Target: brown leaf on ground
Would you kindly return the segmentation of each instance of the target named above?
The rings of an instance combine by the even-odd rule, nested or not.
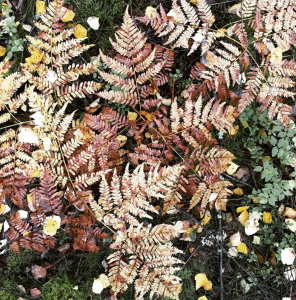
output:
[[[32,273],[35,279],[37,279],[41,278],[46,277],[46,269],[42,267],[37,265],[33,265],[32,268]]]

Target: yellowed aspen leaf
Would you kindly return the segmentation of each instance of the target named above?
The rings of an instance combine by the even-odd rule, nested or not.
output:
[[[43,228],[43,232],[47,235],[54,236],[57,232],[57,230],[60,226],[61,218],[58,216],[54,216],[52,217],[47,217],[45,221],[44,227]]]
[[[0,81],[0,90],[9,91],[13,88],[13,79],[10,77],[5,78],[1,83]]]
[[[149,122],[152,122],[153,120],[152,115],[149,113],[145,111],[140,111],[139,113],[140,115],[144,115]]]
[[[145,132],[145,136],[146,138],[150,138],[151,136],[152,135],[148,132]]]
[[[119,135],[115,138],[119,141],[121,148],[127,141],[127,137],[123,135]]]
[[[145,15],[147,15],[149,17],[154,18],[154,17],[156,13],[156,9],[154,7],[150,6],[148,6],[145,11]]]
[[[272,221],[272,216],[270,212],[265,212],[264,210],[263,215],[263,222],[266,224],[270,224]]]
[[[239,167],[239,165],[238,165],[233,162],[232,161],[226,171],[229,175],[233,175]]]
[[[190,3],[197,5],[198,5],[198,0],[190,0]]]
[[[250,206],[244,206],[242,207],[238,207],[236,210],[237,213],[241,213],[249,209]]]
[[[238,218],[239,222],[244,226],[245,226],[245,224],[249,217],[249,215],[248,211],[243,211]]]
[[[242,189],[241,188],[237,188],[233,190],[233,193],[239,196],[242,196],[244,194]]]
[[[40,177],[40,171],[38,170],[36,170],[32,172],[31,178],[38,177]]]
[[[197,299],[199,300],[207,300],[209,299],[205,296],[202,296]]]
[[[0,206],[0,215],[2,215],[4,213],[6,206],[5,204],[1,203]]]
[[[271,64],[277,64],[281,62],[282,60],[282,56],[283,50],[279,47],[278,47],[268,56],[270,56],[270,60]]]
[[[208,280],[207,276],[203,273],[200,273],[195,276],[196,286],[196,290],[197,290],[201,287],[202,287],[206,290],[211,290],[212,288],[212,282]]]
[[[23,233],[23,236],[26,236],[30,233],[27,231]]]
[[[241,242],[241,237],[239,232],[236,233],[230,236],[230,246],[234,247],[238,246]]]
[[[43,52],[41,50],[37,49],[35,49],[32,53],[30,57],[28,58],[26,58],[26,63],[30,65],[33,63],[33,64],[37,64],[38,63],[42,60],[43,56]]]
[[[226,32],[228,31],[224,28],[220,28],[222,29],[218,29],[216,33],[216,37],[224,37]]]
[[[269,262],[271,265],[275,265],[276,263],[276,254],[273,250],[270,256]]]
[[[129,121],[135,121],[137,118],[138,114],[134,112],[128,112],[128,117]]]
[[[75,16],[75,12],[74,14],[73,10],[67,10],[67,11],[63,18],[62,19],[63,22],[68,22],[73,20]]]
[[[237,250],[242,253],[245,254],[246,254],[250,251],[249,250],[246,244],[242,242],[243,243],[241,243],[237,246]]]
[[[36,1],[36,14],[41,14],[45,12],[46,12],[46,6],[44,1]]]
[[[239,126],[236,125],[236,126],[231,127],[230,131],[230,135],[236,135],[238,131]]]
[[[249,126],[248,122],[243,120],[244,119],[240,118],[239,119],[241,123],[244,128],[248,128]]]
[[[242,2],[239,3],[232,6],[228,9],[228,13],[235,14],[236,14],[241,11],[242,4],[240,3]]]
[[[260,243],[260,237],[258,236],[253,236],[253,242],[251,243],[259,245]]]
[[[6,51],[6,48],[2,46],[0,46],[0,57],[5,55]]]
[[[204,226],[209,223],[211,219],[211,215],[209,211],[206,211],[205,216],[203,213],[201,216],[202,219],[201,224]],[[199,225],[197,229],[197,233],[201,233],[203,229],[203,227]]]
[[[292,219],[296,218],[296,212],[293,208],[287,207],[282,209],[283,210],[283,214],[284,216]]]
[[[77,38],[83,38],[87,37],[87,30],[80,24],[79,23],[76,27],[76,29],[74,33],[74,36]]]

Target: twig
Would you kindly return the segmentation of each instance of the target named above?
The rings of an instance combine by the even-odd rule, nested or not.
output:
[[[224,289],[223,284],[223,252],[222,248],[223,246],[221,246],[220,249],[220,283],[220,300],[223,300]],[[222,245],[223,245],[223,241],[222,224],[222,214],[221,210],[218,211],[219,223],[219,237],[221,237],[221,241]]]
[[[253,187],[247,183],[244,182],[229,175],[225,173],[222,173],[222,176],[224,176],[234,181],[236,181],[253,189]]]
[[[250,166],[249,164],[248,167],[248,168],[253,180],[254,184],[256,188],[257,190],[258,188],[254,175],[253,170]]]

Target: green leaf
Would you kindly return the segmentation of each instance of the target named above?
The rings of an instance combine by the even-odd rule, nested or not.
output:
[[[274,147],[276,145],[277,141],[275,138],[275,137],[272,136],[270,140],[270,142]]]
[[[272,150],[272,157],[275,157],[276,156],[278,152],[278,148],[277,147],[273,147]]]
[[[258,166],[253,170],[256,172],[261,172],[263,168],[262,166]],[[295,173],[296,173],[296,172],[295,171]]]

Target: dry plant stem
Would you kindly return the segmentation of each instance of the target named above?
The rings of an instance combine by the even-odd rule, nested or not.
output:
[[[251,188],[254,188],[252,186],[244,182],[229,175],[224,173],[222,173],[222,176],[224,176],[234,181],[236,181]]]
[[[211,234],[212,237],[221,248],[231,260],[233,260],[239,268],[241,268],[247,275],[251,277],[254,282],[255,282],[255,280],[254,276],[250,273],[233,258],[223,246],[217,238],[200,222],[194,218],[189,214],[178,207],[174,205],[175,209],[176,209],[184,214],[191,219],[197,223],[209,234]],[[257,286],[261,289],[259,290],[263,291],[266,296],[266,298],[264,298],[268,300],[271,298],[268,296],[268,292],[261,286],[262,285],[257,283]]]
[[[223,300],[224,298],[223,294],[224,296],[223,278],[223,253],[222,249],[223,241],[222,222],[222,214],[221,210],[218,211],[219,223],[219,237],[221,237],[221,244],[222,244],[219,251],[220,257],[220,299]]]

